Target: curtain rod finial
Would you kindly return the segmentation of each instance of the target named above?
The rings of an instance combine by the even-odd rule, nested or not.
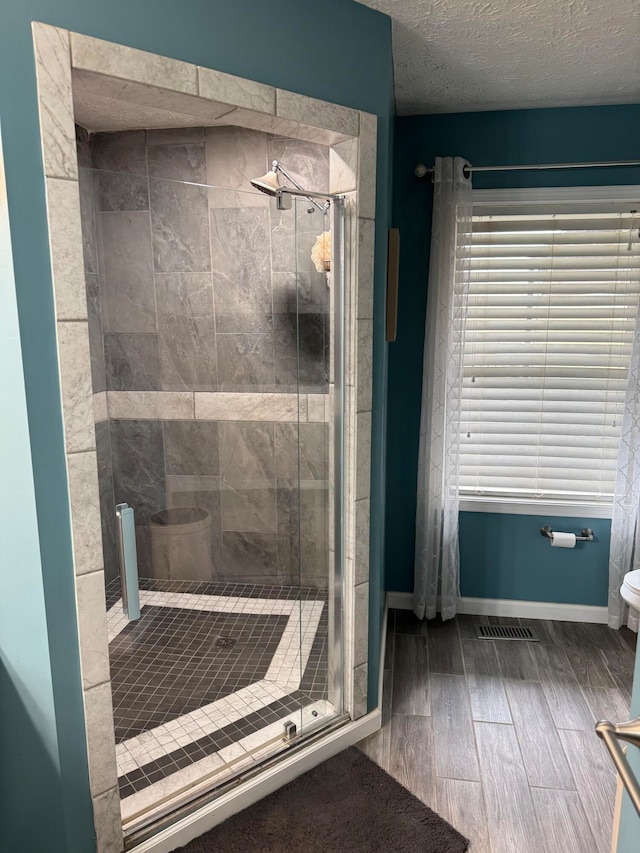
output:
[[[430,170],[423,164],[421,163],[415,167],[414,171],[414,175],[418,178],[424,178]]]

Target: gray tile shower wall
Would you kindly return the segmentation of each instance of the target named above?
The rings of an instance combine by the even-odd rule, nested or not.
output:
[[[321,589],[327,585],[327,426],[323,424],[300,424],[300,480],[298,476],[298,426],[276,423],[112,420],[105,435],[105,423],[97,425],[102,440],[98,447],[104,525],[110,525],[109,503],[129,502],[136,510],[138,558],[141,577],[165,577],[152,562],[151,517],[163,508],[197,507],[207,512],[210,576],[203,578],[195,561],[200,555],[201,539],[194,536],[193,573],[185,578],[182,565],[169,578],[176,580],[203,579],[316,587]],[[115,562],[115,546],[111,526],[102,534]],[[111,455],[103,445],[111,439]],[[108,466],[113,461],[112,482]]]
[[[328,147],[235,127],[96,133],[89,138],[81,128],[78,133],[86,273],[100,276],[89,283],[92,311],[92,354],[95,365],[94,390],[174,390],[275,392],[296,390],[298,378],[305,391],[326,391],[329,292],[324,274],[318,274],[311,260],[311,247],[326,224],[319,210],[300,200],[293,211],[276,211],[274,203],[250,185],[250,178],[263,173],[273,158],[282,158],[294,177],[314,191],[329,191]],[[107,358],[105,377],[100,381],[104,354]],[[100,349],[97,314],[104,339]],[[197,186],[206,181],[215,187]]]
[[[272,201],[249,185],[250,178],[264,174],[273,159],[281,159],[294,177],[314,192],[329,190],[329,148],[235,127],[217,127],[88,134],[80,127],[77,134],[86,278],[94,391],[292,392],[324,392],[328,389],[329,291],[325,275],[317,273],[311,260],[312,245],[327,224],[318,210],[302,200],[291,211],[279,212]],[[327,587],[328,430],[323,423],[281,423],[271,422],[112,420],[96,424],[106,580],[116,577],[115,503],[126,501],[136,509],[139,574],[159,578],[174,571],[182,579],[187,568],[155,559],[151,516],[168,507],[196,507],[206,511],[205,532],[193,533],[193,560],[202,562],[203,541],[210,555],[205,566],[193,566],[192,579],[200,579],[204,570],[215,580]]]
[[[118,566],[115,519],[115,502],[110,433],[110,426],[108,421],[102,421],[95,424],[99,490],[103,552],[106,585],[118,576]]]

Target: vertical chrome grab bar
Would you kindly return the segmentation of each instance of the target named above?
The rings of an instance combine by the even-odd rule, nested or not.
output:
[[[640,748],[640,717],[621,724],[616,725],[608,721],[599,721],[595,728],[596,732],[604,741],[610,753],[616,768],[632,802],[636,810],[640,816],[640,786],[621,746],[618,740],[623,740],[635,746]]]
[[[117,533],[121,589],[122,595],[123,611],[128,617],[130,621],[137,620],[140,616],[138,573],[134,515],[134,510],[125,503],[116,505]]]

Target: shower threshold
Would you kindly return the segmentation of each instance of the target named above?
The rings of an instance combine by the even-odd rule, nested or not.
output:
[[[109,587],[107,619],[119,789],[125,834],[129,834],[193,798],[252,772],[259,764],[291,745],[285,738],[285,722],[292,721],[299,731],[315,730],[337,716],[327,696],[327,595],[325,590],[226,583],[200,583],[146,579],[140,582],[141,619],[130,623],[124,615],[118,587]]]

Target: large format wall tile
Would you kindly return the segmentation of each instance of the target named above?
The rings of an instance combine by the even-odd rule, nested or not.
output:
[[[156,332],[156,318],[155,297],[150,239],[150,220],[148,212],[104,212],[99,214],[99,253],[103,332]]]
[[[316,479],[325,480],[328,476],[328,430],[326,424],[306,423],[297,424],[291,423],[276,423],[274,427],[275,431],[275,444],[276,470],[278,479],[296,480],[299,475],[302,480]]]
[[[218,378],[220,391],[250,391],[259,389],[272,390],[275,383],[274,344],[273,334],[218,334],[216,339],[218,358]]]
[[[283,166],[305,189],[315,192],[329,192],[329,148],[323,145],[280,136],[271,136],[268,140],[267,152],[269,163],[275,160],[281,161]],[[301,200],[300,204],[307,205],[306,200]]]
[[[85,128],[75,124],[75,135],[78,169],[92,169],[90,133]]]
[[[149,179],[154,267],[157,272],[202,272],[209,271],[211,267],[209,243],[209,232],[207,190],[203,187],[158,179]]]
[[[205,127],[184,127],[180,128],[150,129],[146,130],[146,143],[148,147],[163,145],[185,145],[200,143],[205,141]]]
[[[272,279],[274,313],[327,314],[329,310],[330,293],[325,274],[319,274],[314,270],[300,270],[285,272],[272,272]]]
[[[144,130],[108,133],[96,133],[91,138],[92,165],[95,169],[113,172],[123,172],[143,176],[147,175],[146,135]]]
[[[91,365],[89,345],[88,322],[68,322],[57,322],[57,328],[64,427],[67,452],[73,453],[95,448],[94,423],[91,378]]]
[[[77,577],[78,629],[82,651],[82,673],[83,689],[87,689],[108,681],[110,677],[104,599],[105,601],[105,577],[101,570]]]
[[[109,415],[108,414],[107,395],[106,390],[98,393],[93,393],[93,407],[94,419],[96,424],[108,420]]]
[[[147,524],[151,514],[163,508],[165,503],[163,424],[159,421],[125,420],[111,420],[110,431],[114,486],[114,498],[116,503],[126,502],[135,509],[136,524]]]
[[[349,136],[356,136],[359,132],[359,115],[357,111],[343,106],[297,94],[286,90],[277,89],[277,105],[276,112],[278,117],[321,128],[329,128],[335,132]]]
[[[325,192],[328,187],[328,148],[232,127],[182,129],[95,135],[93,156],[100,209],[102,317],[114,470],[102,476],[103,506],[112,527],[114,503],[125,499],[136,509],[140,573],[152,574],[148,517],[163,506],[202,506],[211,517],[214,576],[271,582],[298,582],[301,561],[306,583],[326,587],[326,431],[323,394],[318,394],[317,423],[307,423],[308,395],[250,393],[278,387],[296,390],[298,378],[309,391],[326,384],[326,326],[329,292],[325,275],[314,272],[310,250],[327,221],[302,200],[294,211],[275,212],[275,205],[248,184],[251,178],[262,174],[275,156],[305,185]],[[297,494],[298,430],[293,421],[301,420],[300,455],[302,478],[322,482]],[[194,397],[187,408],[179,396],[195,391],[199,420],[192,421]],[[221,188],[208,190],[179,183],[205,179]],[[281,279],[274,303],[272,257]],[[282,483],[277,517],[276,472]],[[105,524],[105,555],[113,536]],[[232,422],[234,417],[253,417],[262,422]],[[94,311],[93,327],[100,329],[100,311]],[[279,420],[278,449],[276,457],[274,426]],[[298,542],[299,521],[303,531],[302,554]],[[145,192],[149,174],[150,202]]]
[[[253,532],[273,532],[276,527],[276,496],[275,489],[254,489],[226,488],[221,491],[221,516],[223,532],[230,531]]]
[[[371,421],[372,417],[371,412],[357,413],[356,420],[357,437],[356,458],[356,478],[355,494],[356,500],[366,499],[370,497],[371,460]]]
[[[150,177],[190,182],[205,183],[207,179],[206,168],[204,134],[201,141],[164,143],[155,145],[149,145],[147,149],[148,171]]]
[[[275,532],[264,533],[258,532],[223,532],[222,537],[222,565],[223,579],[235,581],[239,583],[278,583],[278,555],[277,536]]]
[[[357,324],[357,377],[352,377],[351,381],[357,386],[357,411],[367,411],[372,409],[372,368],[373,346],[373,320],[360,319]]]
[[[216,332],[223,333],[267,334],[273,332],[273,313],[224,313],[216,312],[215,320],[216,326]]]
[[[233,126],[207,127],[206,135],[207,183],[214,187],[236,189],[262,196],[260,191],[252,187],[249,180],[263,176],[268,169],[267,156],[267,135],[258,131]],[[212,194],[213,206],[226,206],[215,202],[217,199],[229,198],[220,194]]]
[[[104,339],[104,354],[106,366],[106,388],[111,391],[148,390],[158,390],[160,386],[160,366],[157,334],[105,334]]]
[[[374,263],[374,250],[375,234],[374,223],[370,220],[358,219],[358,253],[359,275],[357,290],[357,319],[373,319]]]
[[[91,71],[106,75],[188,94],[197,95],[197,75],[196,66],[177,60],[125,46],[78,34],[72,32],[71,37],[72,61],[75,68]]]
[[[308,421],[308,400],[315,395],[278,393],[199,393],[195,392],[194,397],[196,419],[224,421],[295,422]],[[320,419],[324,421],[324,415]]]
[[[45,174],[52,177],[73,178],[77,177],[77,162],[75,154],[75,132],[73,118],[72,83],[69,62],[69,32],[34,21],[33,28],[37,78],[38,86],[40,122],[42,137]]]
[[[97,242],[97,231],[94,189],[94,172],[89,168],[81,167],[79,171],[79,182],[80,212],[83,246],[84,268],[87,273],[98,273]]]
[[[260,207],[215,208],[210,210],[211,226],[211,259],[216,313],[263,314],[270,313],[272,308],[269,225],[268,208],[263,202]]]
[[[101,546],[99,489],[97,467],[97,457],[95,451],[68,454],[67,460],[75,573],[79,575],[100,570],[103,564],[103,555]]]
[[[88,317],[88,327],[91,362],[91,369],[92,389],[94,394],[106,390],[106,377],[100,296],[98,274],[86,273],[86,294]]]
[[[280,582],[326,589],[328,585],[328,556],[327,523],[328,491],[324,484],[317,482],[303,482],[300,487],[294,481],[278,481],[277,500],[277,521]]]
[[[351,139],[333,146],[330,150],[330,193],[341,193],[355,191],[357,187],[358,169],[358,157],[359,139]]]
[[[84,282],[84,266],[82,228],[79,212],[79,185],[75,181],[51,178],[47,178],[46,183],[48,218],[56,312],[57,320],[75,320],[86,319],[87,311]]]
[[[369,113],[360,112],[360,133],[358,167],[359,182],[358,203],[359,217],[375,219],[376,193],[376,167],[377,145],[377,116]]]
[[[116,532],[115,505],[109,421],[105,421],[95,424],[98,481],[102,538],[102,547],[105,578],[107,584],[118,576],[119,569],[118,564]]]
[[[110,419],[135,420],[182,420],[194,418],[194,396],[192,392],[136,391],[107,391],[108,411]]]
[[[218,376],[212,284],[210,273],[183,273],[167,274],[157,273],[155,278],[158,319],[161,385],[164,390],[193,390],[202,391],[215,390],[218,385]]]
[[[352,134],[327,129],[310,124],[302,124],[297,121],[241,108],[239,108],[223,116],[226,124],[238,126],[249,126],[260,131],[277,135],[295,138],[329,146],[347,140]]]
[[[269,207],[269,218],[271,234],[271,258],[272,270],[275,274],[279,272],[296,273],[295,220],[292,211],[279,211],[272,203]],[[292,306],[295,308],[295,301]]]
[[[273,114],[275,113],[275,88],[254,81],[241,78],[208,68],[198,67],[199,96],[221,102],[227,102],[236,106]]]
[[[223,486],[260,488],[275,485],[275,445],[273,424],[261,423],[219,423],[220,474],[222,479]]]
[[[147,177],[112,171],[94,171],[94,185],[97,208],[100,211],[143,211],[149,209],[149,187]]]
[[[95,796],[104,792],[117,784],[117,768],[115,750],[111,688],[110,683],[104,683],[84,691],[85,712],[89,761],[89,770],[91,794]]]
[[[121,853],[123,846],[122,821],[120,807],[119,789],[115,787],[93,798],[94,822],[98,839],[100,853]]]
[[[218,424],[214,422],[198,421],[166,421],[164,425],[165,461],[165,467],[167,475],[201,475],[205,476],[219,475]]]
[[[284,386],[287,390],[294,391],[298,386],[303,390],[319,391],[327,385],[329,364],[328,335],[325,330],[327,318],[323,315],[315,314],[287,314],[281,313],[274,316],[275,383],[279,386]]]

